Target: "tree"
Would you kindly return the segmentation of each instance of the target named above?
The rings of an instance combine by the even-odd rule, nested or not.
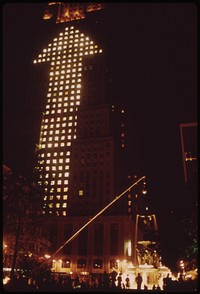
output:
[[[16,175],[8,168],[4,166],[3,171],[3,237],[7,249],[5,252],[4,261],[6,265],[12,267],[11,276],[13,276],[15,268],[22,265],[22,260],[26,256],[32,254],[35,256],[39,256],[43,250],[47,250],[50,245],[43,234],[42,227],[42,193],[40,188],[37,184],[37,176],[33,173],[32,177],[27,179],[21,175]]]
[[[181,248],[181,251],[183,259],[185,259],[189,261],[188,267],[190,268],[188,269],[195,269],[193,268],[197,267],[198,253],[198,225],[197,220],[194,216],[190,216],[190,217],[185,218],[182,220],[184,231],[184,235],[185,243],[186,245]]]

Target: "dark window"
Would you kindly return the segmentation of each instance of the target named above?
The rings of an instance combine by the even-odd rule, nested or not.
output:
[[[87,245],[88,235],[88,228],[85,229],[81,232],[80,233],[78,237],[78,254],[81,255],[85,255],[87,254],[87,250],[88,244]]]
[[[94,255],[103,255],[103,245],[104,237],[103,239],[104,232],[104,228],[103,224],[99,223],[100,224],[95,224],[94,227]]]
[[[64,227],[64,236],[66,242],[73,234],[73,224],[65,224]],[[67,255],[71,254],[72,247],[72,243],[70,241],[68,244],[64,246],[63,250],[63,254]]]
[[[77,262],[77,268],[80,268],[85,269],[86,267],[86,259],[78,259]]]
[[[50,224],[49,233],[49,240],[51,244],[50,250],[51,252],[55,250],[56,250],[57,246],[57,239],[58,229],[58,225],[53,223],[54,224]]]
[[[116,223],[112,223],[110,226],[110,254],[113,255],[118,255],[118,224]]]
[[[62,264],[62,268],[70,268],[71,262],[71,260],[69,259],[64,259]]]
[[[110,260],[110,269],[118,269],[118,263],[115,259],[111,259],[113,260]]]
[[[100,259],[95,259],[93,262],[93,266],[94,270],[96,268],[102,269],[103,267],[103,261]]]

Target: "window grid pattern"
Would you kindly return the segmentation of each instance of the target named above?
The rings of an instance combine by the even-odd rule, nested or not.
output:
[[[82,59],[88,55],[101,54],[102,50],[87,36],[72,26],[65,28],[65,31],[60,33],[43,51],[33,62],[37,65],[44,62],[50,62],[49,81],[46,106],[42,119],[39,143],[39,155],[38,168],[40,171],[40,177],[39,184],[44,187],[44,203],[43,210],[44,214],[55,214],[58,216],[67,216],[68,190],[69,184],[71,147],[73,140],[76,140],[78,108],[81,103],[82,73]]]

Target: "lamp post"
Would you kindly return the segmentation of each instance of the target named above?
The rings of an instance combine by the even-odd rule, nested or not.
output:
[[[143,211],[144,207],[144,198],[147,194],[146,181],[146,177],[142,177],[142,187],[137,185],[138,181],[135,187],[134,194],[131,194],[131,189],[129,189],[128,194],[128,212],[130,216],[134,221],[135,219],[135,231],[133,235],[132,236],[132,240],[133,264],[138,264],[137,255],[138,228],[138,224],[141,211],[141,208]],[[131,176],[129,174],[128,179],[129,181],[133,179],[135,180],[139,179],[137,175]],[[148,210],[148,208],[145,204],[145,209]]]
[[[112,201],[101,210],[87,222],[77,231],[67,240],[52,254],[51,258],[55,256],[63,247],[71,241],[86,227],[99,216],[112,205],[117,201],[124,195],[129,191],[130,191],[131,188],[135,186],[140,182],[146,178],[146,176],[143,176],[137,180],[133,183],[126,189],[112,200]]]

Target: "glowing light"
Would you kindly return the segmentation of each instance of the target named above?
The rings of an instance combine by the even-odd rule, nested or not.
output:
[[[53,45],[48,43],[48,48],[43,49],[43,53],[38,55],[38,58],[33,61],[33,63],[46,62],[49,60],[51,67],[49,74],[49,87],[47,95],[48,100],[43,115],[47,119],[42,121],[40,137],[40,148],[43,147],[43,153],[48,154],[51,148],[55,148],[56,152],[55,152],[57,159],[61,159],[63,161],[58,161],[63,164],[58,166],[52,164],[52,162],[57,164],[56,157],[49,162],[47,162],[46,156],[43,156],[44,160],[38,164],[44,165],[46,169],[46,174],[41,180],[41,184],[45,183],[45,178],[50,178],[49,175],[54,173],[54,180],[50,182],[50,185],[59,185],[58,175],[54,172],[57,170],[63,171],[69,169],[69,165],[65,166],[64,155],[60,149],[60,147],[67,148],[68,157],[65,162],[70,162],[71,147],[72,141],[76,139],[77,113],[79,105],[81,105],[81,84],[82,58],[81,56],[89,54],[98,54],[103,51],[88,37],[72,26],[70,28],[66,27],[64,33],[62,31],[57,38],[56,36],[53,40]],[[51,117],[51,123],[49,127],[48,116],[59,113],[60,124],[57,124]],[[64,173],[64,182],[68,191],[69,173]],[[61,200],[55,199],[52,203],[48,203],[50,208],[55,207]],[[66,120],[71,122],[70,128],[66,129]],[[47,188],[46,195],[50,193],[51,188]],[[68,55],[66,52],[66,44],[68,44]],[[93,48],[97,49],[94,53]],[[46,54],[48,51],[48,60]],[[65,102],[69,100],[69,104]],[[54,131],[56,127],[58,129]]]
[[[129,239],[127,246],[128,256],[131,256],[132,254],[131,242]]]
[[[10,281],[10,277],[6,276],[3,278],[3,283],[4,285],[8,283]]]

